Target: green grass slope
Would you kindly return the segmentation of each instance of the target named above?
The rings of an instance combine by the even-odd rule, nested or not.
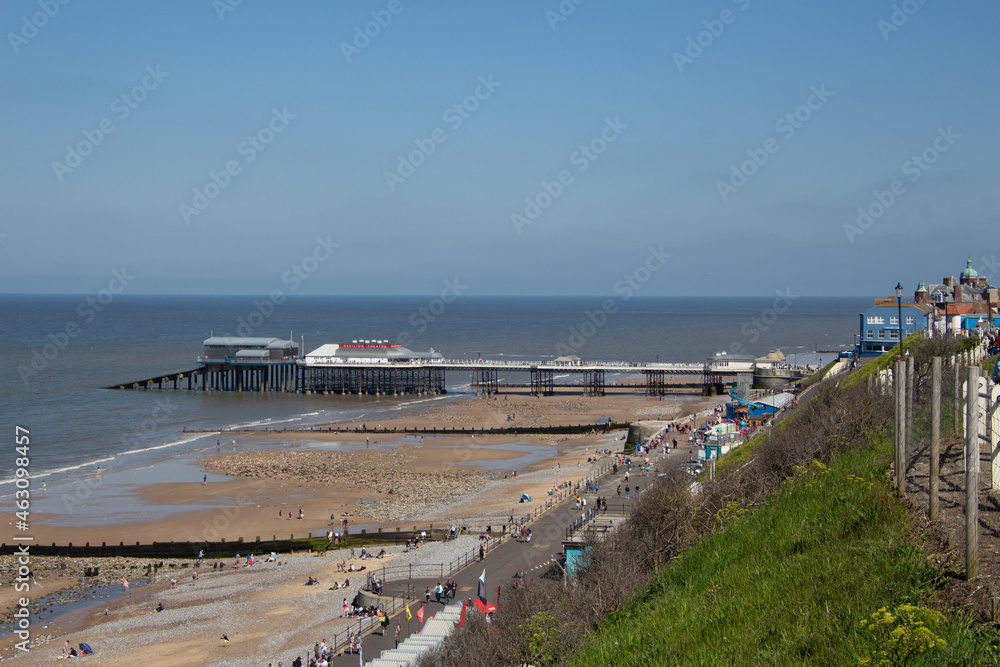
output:
[[[625,609],[608,617],[568,663],[575,665],[721,665],[996,664],[988,642],[957,620],[950,621],[923,609],[899,611],[899,605],[919,605],[922,596],[934,586],[939,576],[912,540],[906,508],[894,497],[887,470],[892,457],[891,442],[880,440],[859,451],[843,455],[827,467],[817,462],[784,483],[767,505],[733,518],[662,571],[652,585]]]

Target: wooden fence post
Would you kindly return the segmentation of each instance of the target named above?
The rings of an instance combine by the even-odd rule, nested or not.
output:
[[[941,385],[942,361],[940,357],[934,357],[932,361],[931,421],[930,448],[929,509],[929,517],[931,521],[937,520],[939,507],[940,447],[941,392]]]
[[[989,397],[987,401],[987,418],[991,467],[989,487],[994,490],[1000,489],[1000,386],[987,381]]]
[[[895,392],[895,451],[896,489],[901,496],[905,493],[905,386],[905,362],[897,360],[894,367],[894,373],[893,384]]]
[[[965,438],[966,460],[966,505],[965,509],[966,527],[966,579],[971,580],[978,575],[978,504],[980,455],[979,434],[979,367],[971,366],[967,369],[966,413],[967,425]]]
[[[914,358],[911,354],[906,360],[907,365],[906,380],[906,395],[905,399],[906,403],[905,416],[906,420],[904,432],[905,436],[904,451],[904,466],[908,466],[909,455],[913,450],[913,408],[914,394],[915,372],[915,363]]]
[[[959,358],[956,353],[953,358],[954,409],[954,420],[953,435],[958,435],[962,433],[962,404],[961,381],[961,372]]]

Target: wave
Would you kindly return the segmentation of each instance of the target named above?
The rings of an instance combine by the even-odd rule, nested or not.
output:
[[[61,473],[95,466],[102,463],[114,460],[116,456],[101,458],[75,465],[52,469],[44,470],[40,472],[28,475],[28,479],[37,479]],[[17,478],[11,478],[0,480],[0,485],[11,484],[15,482]]]
[[[211,436],[203,433],[193,435],[173,441],[148,447],[124,451],[118,453],[118,455],[125,455],[141,453],[151,451],[168,448],[188,443],[203,438]]]

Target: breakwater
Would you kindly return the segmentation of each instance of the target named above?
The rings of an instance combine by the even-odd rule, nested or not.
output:
[[[238,554],[286,553],[308,551],[323,553],[329,548],[358,547],[373,544],[403,544],[407,540],[414,541],[424,532],[430,540],[446,539],[451,530],[431,525],[423,527],[414,526],[412,530],[384,531],[380,528],[373,532],[363,530],[342,537],[339,545],[329,544],[326,539],[309,536],[296,537],[293,533],[285,540],[274,535],[269,539],[262,540],[259,536],[253,541],[237,540],[162,542],[109,545],[104,541],[99,545],[75,545],[71,543],[64,545],[32,545],[31,554],[39,556],[79,557],[130,557],[156,559],[183,558],[196,559],[200,552],[206,560],[234,557]],[[14,555],[19,545],[9,545],[0,543],[0,555]]]
[[[510,435],[553,434],[586,434],[592,431],[605,432],[629,428],[629,422],[606,422],[598,423],[567,425],[554,425],[531,427],[455,427],[389,428],[346,429],[330,427],[299,429],[248,427],[247,428],[199,429],[183,428],[184,433],[231,433],[273,435],[278,434],[294,435],[299,434],[331,434],[335,435],[352,434],[364,435],[368,434],[391,435]]]

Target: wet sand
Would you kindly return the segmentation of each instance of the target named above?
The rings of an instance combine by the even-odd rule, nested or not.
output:
[[[340,434],[296,432],[294,439],[308,443],[306,453],[330,452],[348,458],[349,470],[324,481],[264,464],[281,456],[282,451],[252,452],[253,435],[242,433],[240,441],[252,445],[238,453],[246,461],[262,465],[260,477],[227,477],[211,483],[164,483],[144,485],[138,494],[144,504],[176,507],[176,512],[160,520],[128,522],[95,520],[87,525],[63,526],[56,515],[33,514],[33,531],[38,544],[106,544],[217,539],[243,540],[324,531],[330,526],[330,516],[350,513],[350,526],[409,526],[455,519],[459,514],[452,505],[456,496],[464,498],[468,516],[483,516],[488,509],[515,504],[522,492],[537,498],[549,487],[545,481],[534,481],[524,473],[549,469],[582,470],[597,448],[620,449],[623,432],[582,435],[388,437],[369,434],[369,448],[364,450],[364,433],[345,432],[360,426],[359,422],[329,425],[343,430]],[[719,397],[690,400],[655,400],[632,394],[587,398],[574,393],[538,398],[510,393],[509,397],[471,398],[411,416],[366,426],[389,428],[473,425],[478,426],[531,426],[592,423],[597,429],[605,420],[678,419],[722,402]],[[412,474],[407,483],[416,497],[423,499],[408,511],[385,518],[364,509],[387,498],[387,491],[370,481],[358,483],[361,471],[386,469],[387,461],[398,460],[400,468]],[[521,479],[503,484],[499,499],[483,505],[474,492],[490,490],[489,477],[500,483],[516,469]],[[202,462],[211,470],[221,472],[237,458],[209,456]],[[451,486],[446,502],[431,502],[442,481],[434,475],[448,475]],[[296,517],[301,506],[305,519],[285,519],[291,509]]]

